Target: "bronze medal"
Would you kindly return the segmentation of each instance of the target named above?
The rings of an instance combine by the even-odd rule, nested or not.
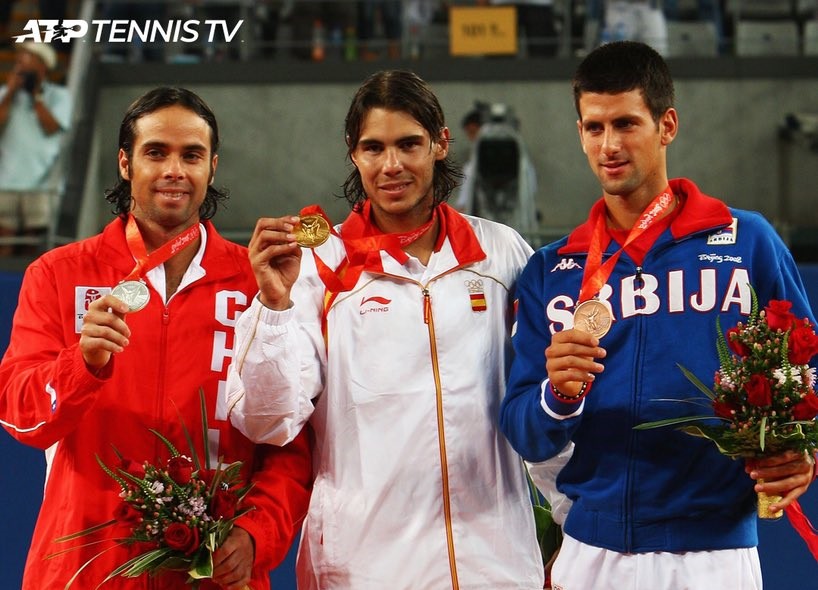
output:
[[[608,304],[595,299],[590,299],[578,305],[574,312],[574,328],[591,334],[599,339],[607,333],[612,325],[613,315]]]
[[[303,247],[314,248],[326,242],[331,232],[329,223],[323,216],[315,214],[300,216],[300,222],[294,231],[297,243]]]
[[[119,283],[112,289],[111,293],[126,304],[129,308],[129,312],[135,312],[144,308],[147,304],[150,298],[150,293],[148,287],[143,281],[135,280],[127,280]]]

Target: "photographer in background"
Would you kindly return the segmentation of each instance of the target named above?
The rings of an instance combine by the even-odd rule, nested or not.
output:
[[[47,44],[28,42],[18,45],[14,65],[8,75],[6,83],[0,90],[0,237],[15,236],[41,236],[45,234],[52,216],[54,196],[63,179],[54,177],[54,168],[60,152],[62,137],[69,127],[71,112],[71,101],[68,89],[48,81],[47,73],[57,65],[57,53]],[[12,245],[0,244],[0,256],[13,253]]]

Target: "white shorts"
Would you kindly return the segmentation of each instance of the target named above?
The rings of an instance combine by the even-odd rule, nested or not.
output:
[[[10,191],[0,190],[0,227],[15,232],[19,230],[45,229],[49,227],[56,198],[55,191]]]
[[[757,548],[746,548],[678,553],[660,552],[636,554],[624,554],[584,544],[566,535],[551,573],[552,590],[680,590],[727,589],[762,590],[762,576]]]

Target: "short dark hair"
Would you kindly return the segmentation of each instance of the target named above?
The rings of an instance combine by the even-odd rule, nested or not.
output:
[[[179,105],[200,116],[210,126],[211,157],[217,154],[219,143],[219,133],[216,118],[212,110],[198,95],[184,88],[168,87],[158,87],[144,94],[130,105],[123,118],[119,132],[119,147],[127,154],[129,161],[132,159],[134,143],[136,135],[136,123],[141,117],[170,106]],[[131,183],[120,175],[117,167],[118,182],[105,192],[105,199],[113,205],[112,212],[121,217],[126,217],[131,208]],[[209,185],[203,202],[199,210],[200,219],[205,220],[213,217],[219,205],[229,198],[228,191],[217,189]]]
[[[429,134],[433,142],[441,140],[445,122],[442,108],[428,84],[413,72],[398,70],[384,70],[376,73],[367,78],[354,96],[345,119],[345,133],[348,150],[346,155],[352,162],[352,155],[358,143],[365,118],[372,108],[382,108],[390,111],[406,113],[414,118]],[[446,201],[458,184],[462,176],[448,156],[444,159],[435,161],[433,179],[434,206]],[[365,193],[359,171],[354,167],[343,185],[343,195],[354,209],[360,208],[367,197]]]
[[[590,52],[582,61],[578,67],[572,81],[573,93],[576,111],[581,118],[579,102],[582,93],[617,94],[639,89],[653,118],[657,122],[666,111],[674,106],[674,86],[668,65],[659,53],[645,43],[631,41],[617,41],[604,44]]]

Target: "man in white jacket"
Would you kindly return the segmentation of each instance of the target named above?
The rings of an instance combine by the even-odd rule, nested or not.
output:
[[[449,135],[438,100],[424,81],[408,71],[383,71],[368,78],[355,95],[346,118],[346,140],[353,169],[343,188],[353,211],[313,253],[298,246],[305,224],[316,229],[319,217],[261,218],[248,247],[261,292],[236,325],[236,355],[227,385],[232,423],[254,441],[283,445],[308,424],[314,433],[314,490],[300,545],[297,572],[299,589],[407,590],[457,588],[473,590],[542,589],[543,571],[522,462],[496,428],[509,357],[515,281],[532,250],[515,230],[497,223],[459,214],[445,203],[459,178],[448,159]],[[320,230],[310,233],[307,245],[316,247]]]

